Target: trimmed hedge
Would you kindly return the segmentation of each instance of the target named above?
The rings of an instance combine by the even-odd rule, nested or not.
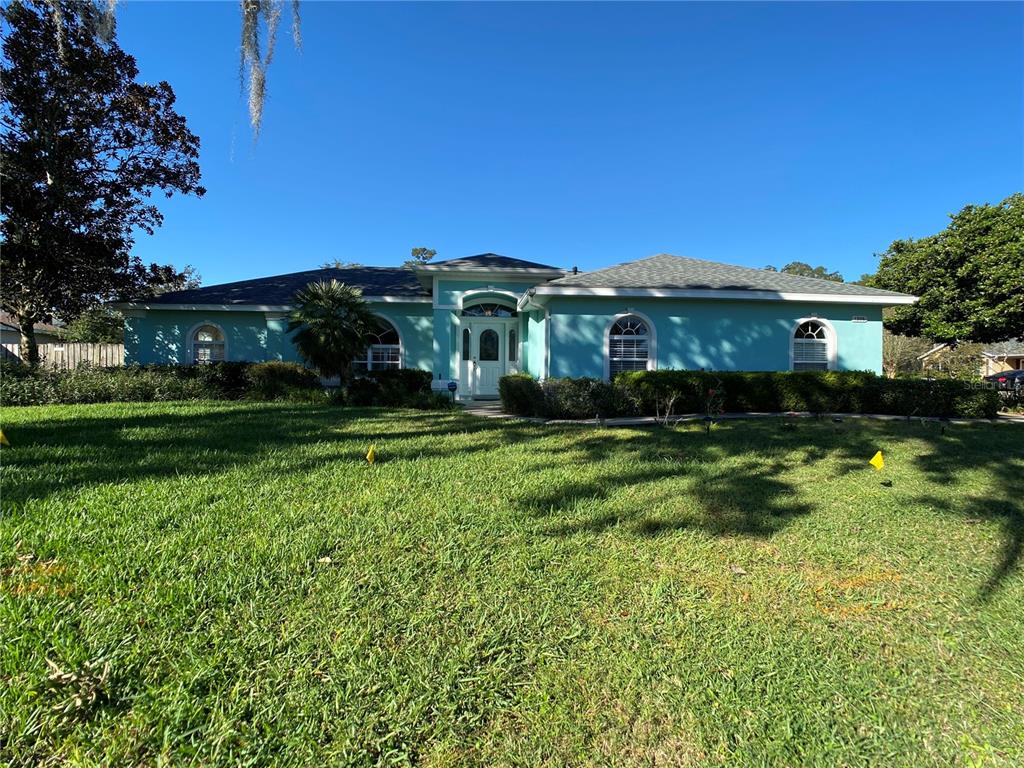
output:
[[[25,405],[168,401],[175,400],[236,400],[326,402],[410,407],[427,409],[448,406],[447,398],[435,396],[430,390],[431,373],[417,370],[373,371],[370,377],[352,380],[349,391],[327,395],[316,372],[296,363],[274,361],[253,363],[227,362],[189,366],[165,365],[100,368],[87,366],[65,371],[29,367],[17,362],[3,361],[0,365],[0,405]]]
[[[1001,407],[998,394],[990,388],[953,380],[887,379],[868,372],[813,371],[795,372],[712,372],[663,370],[622,373],[611,384],[593,379],[550,379],[541,384],[527,375],[503,376],[499,388],[504,408],[509,413],[550,418],[587,418],[634,414],[659,415],[708,412],[709,400],[726,412],[880,413],[909,416],[993,418]]]

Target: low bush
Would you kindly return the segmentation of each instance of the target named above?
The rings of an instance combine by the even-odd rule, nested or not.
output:
[[[499,394],[504,412],[517,415],[533,417],[545,415],[545,393],[539,382],[528,374],[511,374],[499,378]]]
[[[244,375],[244,397],[248,399],[268,401],[277,400],[289,400],[308,401],[324,396],[319,377],[316,372],[296,363],[277,361],[269,361],[249,364]]]
[[[430,409],[438,407],[448,407],[450,399],[446,396],[438,397],[431,391],[432,373],[417,369],[384,369],[364,373],[350,381],[342,392],[335,395],[336,399],[343,399],[348,405],[359,406],[407,407],[422,409]]]
[[[654,415],[662,418],[681,413],[748,412],[874,413],[910,416],[982,418],[994,418],[1000,407],[999,394],[988,388],[954,380],[888,379],[863,371],[747,372],[715,372],[664,370],[622,373],[611,384],[595,379],[550,379],[541,384],[527,375],[503,376],[499,389],[505,411],[519,415],[580,419],[633,414]]]
[[[583,377],[584,378],[555,378],[545,380],[542,385],[543,397],[543,415],[552,419],[585,419],[602,418],[630,413],[633,409],[632,404],[622,391],[609,383],[600,379]]]
[[[655,413],[675,396],[674,413],[703,412],[708,390],[719,388],[724,390],[723,411],[730,412],[882,413],[911,416],[966,417],[994,418],[999,408],[998,396],[991,389],[955,380],[886,379],[867,372],[814,371],[794,372],[724,372],[647,371],[622,374],[615,381],[643,413]]]
[[[141,402],[222,398],[221,390],[211,389],[208,382],[175,366],[104,368],[83,365],[68,371],[56,371],[38,368],[33,369],[20,364],[5,363],[0,371],[0,402],[6,405],[71,404],[123,401]]]

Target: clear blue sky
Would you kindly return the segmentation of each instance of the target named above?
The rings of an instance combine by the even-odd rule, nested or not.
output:
[[[663,251],[759,267],[799,260],[839,269],[849,280],[875,268],[876,257],[893,239],[928,235],[945,227],[946,215],[969,203],[995,202],[1024,187],[1024,5],[1011,3],[717,4],[346,4],[302,0],[304,51],[295,52],[283,18],[261,136],[254,144],[238,82],[239,4],[122,2],[117,8],[120,44],[139,59],[142,79],[170,81],[193,130],[201,137],[205,199],[177,198],[162,205],[167,221],[154,237],[139,236],[136,250],[146,260],[196,265],[206,284],[311,268],[335,258],[375,265],[397,265],[414,245],[436,248],[439,260],[487,251],[587,270]]]

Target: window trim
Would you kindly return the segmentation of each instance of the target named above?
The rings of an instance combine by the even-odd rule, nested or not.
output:
[[[837,370],[838,350],[837,334],[834,327],[830,321],[820,317],[810,316],[798,319],[791,326],[789,332],[789,371],[795,371],[795,333],[803,323],[810,322],[818,323],[825,329],[826,337],[827,366],[826,370]]]
[[[367,346],[364,358],[352,360],[354,365],[366,365],[365,371],[368,373],[374,370],[385,370],[381,368],[376,369],[372,368],[372,353],[374,348],[384,348],[391,349],[397,346],[399,362],[398,369],[406,369],[405,350],[404,339],[398,323],[388,316],[378,312],[373,313],[375,317],[386,322],[394,329],[399,341],[398,345],[390,344],[371,344]]]
[[[609,320],[604,329],[603,338],[604,380],[609,382],[611,377],[610,367],[611,363],[610,354],[610,340],[612,327],[620,320],[633,315],[646,323],[648,330],[648,354],[646,371],[657,370],[657,333],[655,325],[648,315],[634,309],[627,308],[626,311],[618,313]]]
[[[190,328],[186,337],[187,346],[186,351],[187,360],[186,365],[209,364],[205,362],[201,362],[196,358],[195,351],[195,336],[199,329],[205,326],[211,326],[217,329],[223,338],[223,357],[222,361],[228,361],[228,336],[222,325],[212,320],[205,320],[195,324]],[[208,361],[211,363],[220,361]]]

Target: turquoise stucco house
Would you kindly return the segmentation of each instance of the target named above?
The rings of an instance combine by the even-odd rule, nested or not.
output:
[[[126,363],[192,363],[216,360],[300,360],[286,332],[288,305],[296,290],[314,280],[331,278],[359,287],[381,323],[360,368],[409,367],[432,371],[435,389],[445,390],[455,381],[460,399],[496,397],[499,377],[514,371],[541,377],[609,377],[620,371],[656,368],[763,371],[825,369],[882,371],[882,307],[915,302],[915,297],[883,290],[663,254],[585,273],[487,253],[409,268],[363,267],[313,270],[165,294],[146,302],[121,305],[125,315]]]

